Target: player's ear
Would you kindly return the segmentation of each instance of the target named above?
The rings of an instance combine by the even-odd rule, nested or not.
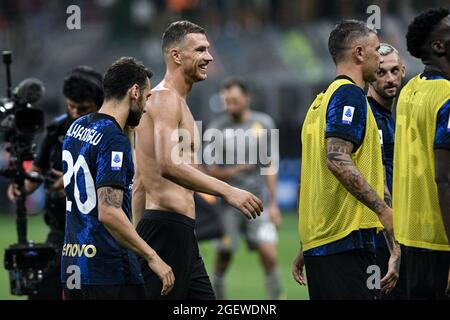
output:
[[[139,85],[135,84],[129,89],[130,98],[137,100],[139,99],[140,94],[140,90]]]
[[[431,42],[431,47],[434,53],[436,53],[438,55],[445,55],[445,52],[446,50],[443,42],[439,40],[438,40]]]
[[[365,53],[364,49],[362,45],[356,45],[352,50],[352,54],[354,59],[358,62],[361,63],[363,62],[365,57]]]
[[[401,69],[402,75],[402,79],[404,79],[406,75],[406,68],[405,64],[402,64]]]
[[[180,51],[178,48],[172,48],[171,50],[170,48],[169,54],[172,59],[175,63],[175,64],[179,65],[181,64],[181,60]]]

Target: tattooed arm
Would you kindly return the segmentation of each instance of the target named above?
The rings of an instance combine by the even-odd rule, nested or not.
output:
[[[156,254],[139,236],[136,232],[133,226],[125,214],[122,209],[123,193],[121,189],[106,186],[104,187],[100,187],[97,191],[99,220],[119,243],[123,246],[148,259],[150,259]]]
[[[351,158],[351,153],[354,147],[353,143],[339,138],[331,137],[326,139],[327,145],[327,165],[330,170],[347,190],[361,202],[377,214],[380,221],[386,230],[391,234],[393,233],[392,220],[392,210],[378,194],[370,186],[359,171]]]
[[[101,187],[97,190],[98,204],[98,216],[99,220],[116,240],[123,246],[135,252],[147,260],[149,266],[159,277],[163,283],[161,294],[167,294],[172,290],[175,279],[172,270],[144,240],[140,237],[122,209],[123,193],[121,189],[106,186]]]
[[[351,158],[351,153],[354,146],[351,142],[338,138],[331,137],[327,139],[327,165],[330,170],[348,191],[361,202],[377,214],[377,216],[387,232],[386,239],[390,249],[391,255],[389,262],[388,272],[385,277],[381,279],[382,289],[388,293],[395,287],[398,277],[400,262],[400,246],[395,241],[393,233],[393,227],[392,210],[380,196],[370,186],[359,171]]]

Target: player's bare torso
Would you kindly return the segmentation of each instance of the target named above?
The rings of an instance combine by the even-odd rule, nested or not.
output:
[[[157,112],[171,112],[164,109],[164,96],[168,90],[174,92],[175,90],[167,88],[160,84],[152,90],[152,95],[147,104],[139,126],[139,130],[136,141],[136,161],[140,176],[144,186],[146,194],[146,209],[173,211],[195,219],[195,207],[193,197],[193,191],[185,188],[163,177],[160,164],[157,159],[156,154],[156,145],[162,137],[157,137],[160,133],[155,131],[155,121],[159,121],[159,117]],[[170,152],[171,160],[175,162],[180,161],[186,164],[194,165],[196,154],[200,144],[198,130],[191,112],[185,100],[181,96],[177,95],[177,99],[180,105],[178,109],[180,119],[177,129],[170,133],[170,139],[177,142],[175,144],[179,148],[158,149],[165,153]],[[165,114],[165,116],[173,116],[174,118],[178,115]]]

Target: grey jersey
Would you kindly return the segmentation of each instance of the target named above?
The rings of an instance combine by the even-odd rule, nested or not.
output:
[[[239,164],[249,164],[255,166],[249,171],[242,172],[225,181],[233,186],[249,191],[259,197],[263,197],[266,184],[265,176],[261,174],[261,168],[267,167],[272,156],[276,156],[272,152],[278,151],[277,139],[271,139],[271,129],[275,129],[275,125],[273,119],[268,115],[264,113],[251,111],[246,122],[234,122],[228,114],[224,114],[215,119],[209,124],[208,129],[214,128],[220,130],[222,134],[223,146],[222,163],[215,164],[221,167],[230,167]]]

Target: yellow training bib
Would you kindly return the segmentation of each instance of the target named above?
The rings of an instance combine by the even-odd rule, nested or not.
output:
[[[299,231],[304,251],[344,238],[354,230],[370,228],[383,228],[376,214],[350,194],[327,167],[326,162],[327,157],[325,133],[326,125],[326,114],[329,102],[334,92],[343,85],[352,84],[350,80],[340,79],[333,82],[324,93],[319,94],[309,109],[302,130],[302,160],[299,203]],[[367,107],[366,130],[364,140],[356,152],[352,154],[352,159],[359,171],[372,188],[383,198],[384,182],[380,140],[376,121],[366,98]]]

